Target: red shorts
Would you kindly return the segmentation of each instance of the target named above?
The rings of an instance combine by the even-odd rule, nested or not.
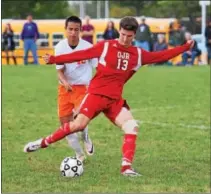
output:
[[[127,107],[125,108],[129,109],[129,107],[125,100],[121,98],[122,99],[112,99],[105,96],[94,94],[87,94],[83,100],[81,104],[80,110],[79,112],[83,114],[89,118],[90,119],[92,119],[98,115],[99,113],[103,112],[107,118],[114,122],[117,116],[120,112],[122,108],[123,107]]]

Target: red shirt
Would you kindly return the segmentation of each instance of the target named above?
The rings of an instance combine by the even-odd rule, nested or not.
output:
[[[87,25],[83,25],[82,28],[82,32],[85,31],[90,31],[94,30],[94,26],[90,24],[85,24]],[[86,36],[82,36],[82,40],[83,39],[91,43],[92,45],[93,43],[93,36],[91,35],[87,36],[86,34]]]
[[[50,63],[62,64],[63,63],[69,63],[86,59],[96,58],[100,59],[97,67],[97,71],[90,84],[88,91],[89,93],[102,95],[110,98],[117,99],[121,98],[123,87],[125,83],[132,75],[135,72],[143,65],[147,64],[163,62],[168,60],[189,49],[190,45],[188,44],[171,49],[163,51],[155,52],[149,52],[134,46],[131,46],[127,48],[119,44],[117,40],[110,40],[104,41],[98,43],[92,47],[88,49],[74,52],[69,54],[61,55],[55,57],[51,57]]]

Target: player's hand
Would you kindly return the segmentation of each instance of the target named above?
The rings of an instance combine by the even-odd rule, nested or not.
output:
[[[195,43],[195,41],[193,40],[189,40],[186,42],[190,45],[190,49],[193,48],[193,47]]]
[[[47,54],[46,54],[42,57],[46,64],[53,64],[54,62],[54,56]]]
[[[71,84],[65,81],[64,83],[63,81],[64,88],[65,86],[66,91],[72,91],[72,87]]]

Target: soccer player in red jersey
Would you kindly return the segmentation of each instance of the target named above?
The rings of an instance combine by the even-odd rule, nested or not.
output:
[[[127,16],[120,20],[120,31],[119,29],[120,36],[118,40],[101,41],[89,49],[78,51],[68,54],[54,56],[48,55],[42,56],[46,63],[51,64],[59,64],[70,63],[77,61],[94,58],[98,58],[99,60],[96,74],[92,80],[88,89],[88,93],[84,98],[81,105],[79,114],[75,120],[65,124],[56,130],[55,132],[48,136],[29,143],[25,147],[25,151],[30,152],[35,151],[41,148],[45,148],[54,143],[62,139],[68,135],[83,130],[87,124],[101,112],[103,112],[107,118],[117,126],[123,130],[124,134],[124,138],[122,148],[122,159],[121,174],[128,176],[137,176],[141,175],[132,168],[132,164],[136,147],[136,141],[138,130],[138,125],[130,111],[129,107],[126,102],[122,97],[123,86],[140,67],[146,64],[159,63],[170,59],[189,49],[193,46],[193,41],[188,42],[185,44],[172,49],[158,52],[149,52],[139,48],[132,46],[132,40],[134,39],[138,24],[137,20],[133,17]]]

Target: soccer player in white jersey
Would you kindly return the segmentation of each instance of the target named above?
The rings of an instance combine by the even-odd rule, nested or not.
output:
[[[97,66],[98,59],[93,59],[89,60],[86,60],[75,62],[70,65],[69,64],[57,65],[56,66],[59,81],[58,92],[58,114],[61,125],[70,121],[74,119],[74,115],[76,115],[82,101],[85,96],[87,91],[87,87],[92,77],[92,72],[93,68]],[[55,55],[65,54],[76,51],[86,49],[92,47],[92,44],[80,38],[80,32],[82,23],[80,19],[76,16],[71,16],[66,19],[65,24],[66,36],[67,38],[62,40],[56,45],[55,50]],[[76,154],[76,157],[82,161],[86,158],[83,150],[80,144],[79,138],[79,134],[75,133],[77,134],[72,134],[66,137],[68,143],[74,150]],[[88,135],[88,125],[85,129],[81,134],[84,145],[87,155],[92,155],[94,152],[94,147],[91,140]]]

